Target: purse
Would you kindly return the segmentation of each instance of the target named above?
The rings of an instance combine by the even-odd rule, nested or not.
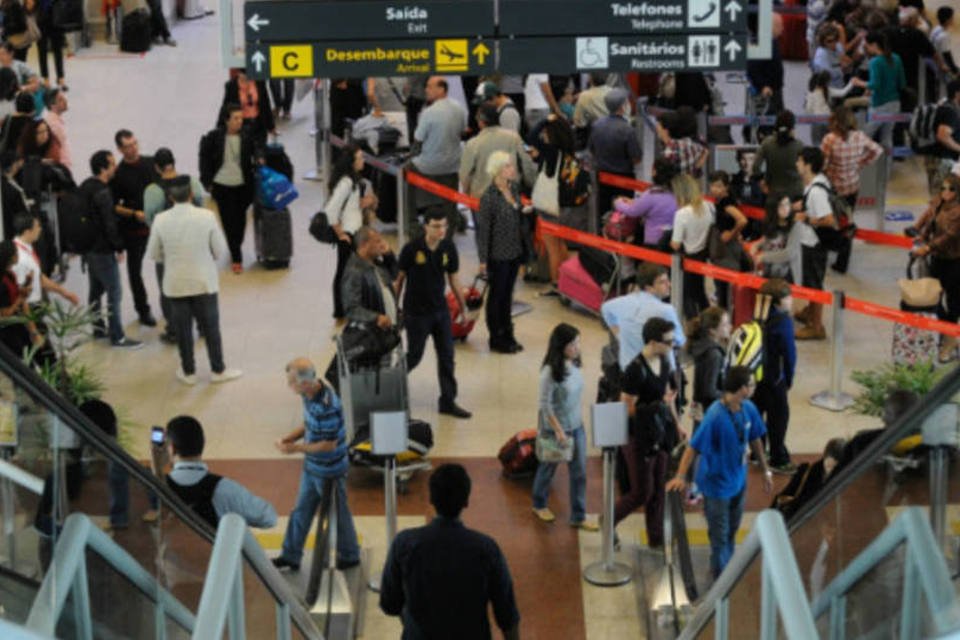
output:
[[[574,442],[572,437],[567,437],[561,445],[551,426],[546,422],[541,411],[538,418],[539,426],[535,443],[535,454],[538,460],[543,463],[552,463],[571,462],[573,457]]]
[[[377,367],[385,355],[389,353],[401,343],[399,330],[395,327],[383,329],[373,324],[362,325],[350,324],[341,333],[341,341],[345,358],[350,365],[362,367]]]
[[[29,47],[40,39],[41,35],[38,25],[34,16],[28,14],[26,17],[26,30],[22,32],[8,35],[7,40],[12,44],[15,49],[21,50]]]
[[[311,219],[309,227],[309,233],[317,240],[322,243],[335,245],[339,243],[339,238],[332,226],[329,222],[329,218],[324,211],[318,211]],[[349,198],[345,198],[341,206],[340,213],[341,217]]]
[[[558,177],[561,159],[558,155],[557,162],[553,177],[547,173],[546,163],[538,174],[532,190],[531,199],[534,208],[539,211],[554,216],[559,216],[559,194]]]
[[[911,256],[906,271],[906,277],[898,279],[902,305],[913,307],[926,308],[938,306],[943,291],[940,281],[935,278],[929,277],[930,270],[928,261],[924,258],[916,256]]]

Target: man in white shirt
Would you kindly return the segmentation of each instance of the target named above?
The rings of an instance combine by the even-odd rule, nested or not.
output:
[[[50,88],[44,95],[44,103],[46,107],[43,113],[43,119],[48,125],[54,137],[60,145],[60,163],[72,171],[72,163],[70,147],[63,115],[68,109],[68,103],[66,94],[61,88]]]
[[[539,122],[545,119],[552,112],[560,116],[564,115],[560,110],[550,84],[550,76],[546,74],[528,74],[524,88],[524,100],[525,118],[528,130],[532,130]]]
[[[822,151],[816,147],[804,147],[795,163],[804,185],[803,200],[794,204],[796,223],[806,223],[814,233],[805,233],[802,237],[802,286],[822,290],[824,286],[828,250],[823,241],[821,235],[836,229],[837,225],[830,199],[832,188],[828,179],[823,173],[824,157]],[[796,318],[807,325],[796,331],[796,338],[800,340],[821,340],[826,338],[825,328],[822,322],[822,304],[812,303]]]
[[[72,305],[78,305],[79,297],[42,273],[40,265],[39,257],[33,245],[40,239],[42,228],[39,218],[31,215],[18,215],[14,220],[14,242],[18,251],[18,260],[13,269],[19,285],[23,286],[29,283],[33,285],[27,300],[28,304],[32,306],[41,302],[43,297],[43,292],[55,293],[66,299]]]
[[[462,107],[447,96],[448,84],[444,77],[432,76],[427,82],[425,90],[428,106],[421,114],[414,134],[415,145],[419,147],[419,152],[412,160],[414,170],[447,187],[456,190],[458,185],[458,173],[461,155],[461,135],[467,126],[467,115]],[[439,208],[444,211],[449,222],[448,237],[464,226],[454,203],[416,188],[413,192],[413,204],[418,215],[431,208]],[[421,230],[415,215],[410,217],[408,228],[415,233]]]
[[[192,324],[195,316],[204,335],[212,371],[211,382],[224,382],[242,376],[241,370],[226,368],[223,359],[219,321],[218,298],[219,279],[217,262],[225,257],[228,251],[226,240],[213,212],[191,204],[192,193],[190,176],[181,176],[170,181],[167,193],[175,206],[158,215],[152,226],[146,253],[156,261],[165,263],[162,291],[170,300],[181,363],[176,375],[181,382],[191,386],[196,384]]]
[[[955,11],[953,7],[945,5],[938,8],[936,16],[938,24],[930,33],[930,38],[935,50],[939,53],[950,73],[955,77],[960,75],[960,69],[953,58],[951,37],[950,33],[953,27]]]

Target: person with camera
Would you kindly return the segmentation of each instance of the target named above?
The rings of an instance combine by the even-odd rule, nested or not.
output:
[[[423,355],[427,338],[432,336],[437,356],[438,375],[440,391],[439,413],[461,418],[470,418],[472,414],[455,403],[457,384],[454,374],[454,350],[450,313],[444,291],[448,283],[456,299],[461,314],[465,314],[467,309],[462,288],[458,280],[459,257],[456,245],[446,237],[448,222],[445,213],[438,209],[427,210],[424,226],[424,234],[407,243],[401,250],[399,258],[399,273],[395,287],[398,297],[403,291],[403,321],[407,334],[407,369],[410,373],[419,363]]]
[[[621,400],[626,403],[629,417],[629,441],[622,449],[629,477],[629,492],[621,495],[614,508],[614,526],[640,506],[644,507],[649,548],[660,548],[664,542],[664,525],[665,485],[670,453],[676,443],[686,438],[686,433],[680,428],[676,405],[678,389],[675,370],[671,364],[675,327],[670,320],[654,317],[646,321],[643,327],[644,347],[625,370],[622,383]]]

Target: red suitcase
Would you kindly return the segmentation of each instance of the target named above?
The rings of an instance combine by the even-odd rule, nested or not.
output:
[[[574,301],[595,312],[599,312],[601,306],[605,298],[603,290],[583,267],[575,255],[562,263],[559,269],[558,288],[563,302],[569,305],[569,301]]]
[[[535,445],[537,433],[537,429],[530,429],[520,431],[512,437],[503,445],[498,453],[498,459],[502,466],[503,475],[509,478],[517,478],[532,475],[536,470],[538,463],[535,453]]]
[[[475,325],[481,309],[486,291],[486,280],[478,275],[471,286],[464,291],[464,299],[468,310],[461,317],[459,304],[452,290],[448,291],[446,295],[447,303],[451,318],[451,328],[453,339],[465,342]]]
[[[806,35],[807,27],[806,13],[781,13],[784,30],[779,42],[781,54],[784,60],[793,60],[808,61],[810,56]],[[801,7],[806,3],[796,0],[787,0],[783,3],[787,6],[797,6]]]

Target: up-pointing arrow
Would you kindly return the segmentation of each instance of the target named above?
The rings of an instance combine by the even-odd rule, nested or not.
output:
[[[269,20],[260,18],[258,14],[255,13],[247,22],[248,26],[255,32],[259,32],[261,26],[266,26],[270,24]]]
[[[251,57],[251,61],[254,66],[257,73],[261,73],[263,65],[266,61],[266,56],[258,49]]]
[[[731,40],[722,48],[728,53],[730,62],[735,62],[737,55],[743,48],[738,44],[736,40]]]
[[[743,10],[743,7],[735,0],[731,0],[724,6],[724,11],[728,13],[730,18],[731,23],[736,21],[737,14]]]

